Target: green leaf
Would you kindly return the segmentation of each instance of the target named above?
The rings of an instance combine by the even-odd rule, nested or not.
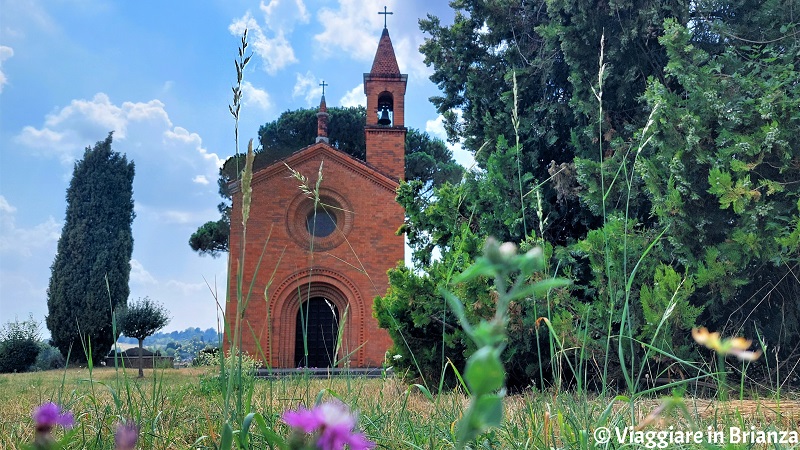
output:
[[[438,288],[440,293],[446,300],[451,309],[461,324],[463,329],[468,335],[472,336],[473,332],[472,326],[467,319],[464,307],[461,301],[456,296],[446,289],[442,288]]]
[[[263,438],[265,439],[267,443],[280,449],[286,449],[288,448],[286,443],[282,436],[278,435],[272,428],[268,426],[263,416],[259,413],[255,413],[253,418],[255,421]]]
[[[467,443],[471,442],[480,434],[484,432],[490,427],[496,427],[500,426],[502,422],[503,400],[504,394],[496,394],[494,395],[486,395],[475,398],[459,422],[457,427],[456,438],[459,444],[456,448],[464,448]]]
[[[502,346],[507,337],[505,327],[501,324],[493,320],[492,322],[482,321],[475,327],[471,336],[476,345],[479,347],[489,346],[498,348]]]
[[[499,394],[494,395],[486,395],[479,398],[475,404],[475,413],[473,416],[474,423],[479,424],[484,430],[490,427],[498,427],[502,424],[503,408],[502,400],[506,396]]]
[[[732,189],[733,185],[731,174],[716,167],[714,167],[709,171],[708,182],[711,187],[709,188],[708,192],[715,195],[720,196]]]
[[[323,388],[316,395],[314,405],[320,405],[323,401],[325,394],[331,395],[334,398],[344,402],[340,395],[335,391],[329,388]]]
[[[233,440],[233,430],[230,424],[226,422],[223,427],[219,448],[221,450],[229,450],[232,448]]]
[[[498,272],[496,266],[487,259],[481,257],[473,264],[464,271],[453,280],[453,284],[464,282],[474,279],[481,276],[491,277],[495,277]]]
[[[526,277],[531,275],[532,273],[543,270],[545,266],[543,251],[540,247],[537,247],[517,257],[517,261],[521,274]]]
[[[572,284],[571,280],[560,278],[549,278],[523,287],[510,293],[510,300],[514,300],[529,297],[542,297],[550,290],[568,286]]]
[[[464,391],[465,395],[470,396],[472,395],[468,385],[467,385],[460,372],[451,359],[448,358],[446,365],[449,365],[453,371],[459,383],[459,385]],[[430,400],[433,401],[433,399],[431,396]]]
[[[500,350],[494,347],[484,346],[471,355],[467,362],[465,370],[464,377],[474,396],[479,396],[497,391],[504,385],[506,376],[504,368],[500,358]]]
[[[242,423],[242,428],[239,434],[239,446],[242,448],[248,448],[249,444],[248,445],[249,431],[250,427],[256,413],[249,413],[244,419]]]
[[[414,383],[411,387],[416,387],[419,391],[423,393],[423,394],[429,401],[434,402],[434,398],[429,390],[424,386],[420,384],[419,384]]]

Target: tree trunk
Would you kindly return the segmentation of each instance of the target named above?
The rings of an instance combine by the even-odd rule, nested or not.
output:
[[[138,371],[138,375],[139,379],[144,377],[143,370],[143,339],[138,339],[139,343],[139,356]]]

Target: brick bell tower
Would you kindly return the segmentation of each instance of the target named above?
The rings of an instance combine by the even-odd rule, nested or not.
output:
[[[364,73],[364,89],[367,99],[367,111],[365,131],[366,143],[366,162],[383,173],[397,180],[404,180],[404,162],[406,129],[404,125],[404,99],[407,82],[407,74],[401,74],[390,37],[385,24],[370,73]]]

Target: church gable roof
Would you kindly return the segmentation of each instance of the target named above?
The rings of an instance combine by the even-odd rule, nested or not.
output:
[[[252,185],[260,184],[277,176],[285,177],[288,171],[287,167],[296,168],[310,161],[324,161],[323,172],[323,178],[326,170],[330,163],[339,165],[357,174],[371,182],[391,192],[395,192],[398,182],[360,160],[321,142],[304,148],[281,160],[277,161],[253,174]],[[231,187],[232,192],[239,192],[238,180],[235,185]]]
[[[395,76],[400,75],[400,71],[395,54],[391,40],[389,36],[388,29],[384,28],[380,40],[371,71],[371,75],[391,75]]]

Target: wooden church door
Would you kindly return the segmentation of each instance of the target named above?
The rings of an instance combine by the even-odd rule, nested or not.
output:
[[[336,357],[335,353],[339,322],[338,310],[334,304],[323,297],[314,297],[303,303],[297,312],[296,325],[295,354],[295,367],[323,368],[332,366]],[[306,358],[305,348],[309,350]]]

